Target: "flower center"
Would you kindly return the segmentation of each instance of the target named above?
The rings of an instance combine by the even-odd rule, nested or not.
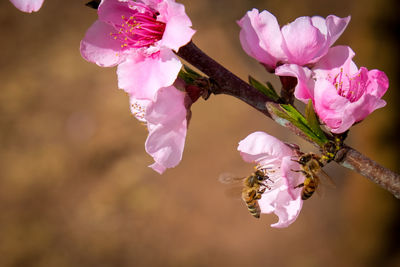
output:
[[[355,102],[356,101],[363,95],[365,89],[366,83],[365,85],[365,80],[361,78],[361,74],[360,72],[350,77],[347,73],[343,73],[343,69],[341,68],[339,73],[331,79],[333,77],[329,76],[328,76],[331,81],[335,87],[339,95],[346,98],[351,102]]]
[[[118,32],[109,34],[115,39],[121,42],[121,48],[126,49],[132,48],[136,48],[136,49],[145,47],[146,48],[152,45],[161,39],[165,30],[166,24],[163,22],[157,21],[157,16],[160,14],[144,4],[133,2],[128,5],[132,11],[131,16],[127,17],[123,15],[121,16],[122,22],[120,25],[116,24],[113,25]]]
[[[146,104],[145,100],[137,100],[132,102],[131,103],[131,111],[132,113],[136,118],[137,119],[142,122],[145,123],[147,122],[145,118],[147,102]]]

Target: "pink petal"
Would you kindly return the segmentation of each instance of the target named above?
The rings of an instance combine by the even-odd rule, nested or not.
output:
[[[285,156],[289,156],[294,155],[292,151],[288,146],[278,139],[274,137],[263,132],[254,132],[241,141],[239,143],[238,149],[244,161],[249,162],[255,162],[259,163],[260,161],[272,159],[280,159]]]
[[[314,16],[310,18],[313,26],[317,28],[322,34],[326,36],[327,34],[328,29],[327,31],[326,19],[320,16]]]
[[[325,44],[326,40],[325,36],[312,24],[311,18],[307,17],[300,17],[293,22],[287,25],[282,28],[282,33],[284,40],[285,45],[284,50],[286,53],[289,62],[300,65],[304,65],[310,62],[318,53]]]
[[[383,100],[374,96],[368,94],[364,94],[357,102],[351,103],[350,107],[348,108],[348,112],[350,112],[354,117],[355,122],[361,121],[364,119],[376,109],[384,107],[387,103]]]
[[[366,87],[362,89],[364,89],[364,94],[357,101],[353,102],[349,108],[349,112],[353,113],[356,121],[360,121],[377,109],[383,107],[387,104],[384,100],[380,99],[387,90],[389,85],[388,79],[385,73],[378,70],[373,70],[369,71],[365,68],[361,67],[358,75],[357,76],[358,79],[364,79],[359,81],[360,84],[366,84]]]
[[[387,76],[384,72],[375,69],[368,72],[368,83],[367,88],[366,90],[368,94],[375,96],[380,99],[386,92],[389,86],[389,80]]]
[[[352,60],[355,55],[354,51],[350,47],[346,46],[336,46],[329,49],[327,54],[318,61],[315,65],[313,69],[317,76],[326,77],[330,75],[336,75],[342,68],[343,73],[353,74],[359,71],[357,67]]]
[[[265,64],[270,69],[274,69],[278,61],[283,60],[285,56],[282,49],[282,38],[278,22],[275,17],[267,11],[264,11],[259,14],[258,9],[253,9],[252,11],[248,11],[246,14],[238,23],[241,28],[240,35],[240,41],[246,53],[260,62]]]
[[[347,110],[351,104],[349,100],[337,94],[336,88],[334,87],[332,83],[325,79],[321,79],[316,81],[314,91],[314,108],[316,112],[322,121],[330,128],[332,132],[337,133],[342,133],[349,129],[354,123],[355,119],[352,112],[350,112]]]
[[[292,200],[293,200],[297,199],[300,195],[302,190],[301,188],[295,188],[295,187],[304,182],[305,176],[300,172],[296,172],[297,170],[301,170],[300,164],[293,160],[293,157],[285,157],[282,159],[281,170],[282,176],[284,179],[288,189],[287,189],[289,194],[292,198]]]
[[[296,98],[306,103],[307,103],[309,99],[313,99],[313,95],[314,81],[312,78],[312,71],[308,68],[302,67],[298,65],[292,64],[286,64],[279,67],[275,69],[275,74],[279,76],[289,76],[297,78],[297,83],[294,94]]]
[[[276,204],[275,208],[274,213],[278,216],[279,220],[277,223],[271,224],[271,227],[280,228],[288,227],[291,224],[296,220],[302,208],[303,201],[302,201],[300,196],[294,200],[291,197],[291,196],[284,191],[282,191],[278,196],[276,200]]]
[[[323,35],[325,35],[326,42],[321,48],[319,52],[315,54],[315,56],[311,63],[315,62],[326,54],[329,48],[340,36],[343,32],[347,26],[350,20],[350,16],[345,18],[340,18],[333,15],[329,15],[326,19],[316,16],[312,18],[312,22],[314,26],[318,28]]]
[[[80,50],[82,57],[88,61],[95,63],[100,66],[104,67],[108,67],[116,65],[123,61],[126,55],[121,54],[121,42],[114,40],[110,34],[115,32],[114,28],[108,24],[99,20],[98,20],[89,28],[80,44]]]
[[[132,10],[128,7],[127,3],[122,1],[116,0],[103,0],[100,5],[98,9],[98,14],[99,20],[100,20],[109,24],[114,25],[120,25],[123,23],[122,16],[128,17],[132,14]]]
[[[168,168],[174,167],[181,161],[185,142],[187,128],[186,115],[186,108],[184,104],[185,94],[177,90],[174,86],[163,88],[157,94],[156,101],[147,107],[146,118],[148,124],[149,134],[145,144],[146,152],[152,156],[155,162],[155,163],[149,166],[161,174],[163,172]]]
[[[328,47],[332,45],[339,38],[346,28],[350,21],[351,17],[352,16],[350,16],[343,18],[338,17],[333,15],[329,15],[326,19],[327,34],[328,40]]]
[[[182,65],[180,61],[172,51],[168,49],[162,49],[159,54],[155,54],[151,57],[145,57],[142,55],[133,53],[123,62],[119,64],[117,72],[118,76],[118,86],[137,99],[149,99],[154,100],[157,92],[161,87],[166,87],[172,85],[176,79]]]
[[[186,118],[186,108],[184,104],[185,97],[185,93],[178,90],[173,86],[162,88],[158,91],[156,100],[154,104],[148,105],[146,113],[146,119],[148,123],[155,124],[161,124],[166,125],[179,123]]]
[[[173,1],[162,1],[158,7],[158,11],[160,12],[159,20],[166,23],[166,27],[161,41],[161,46],[162,46],[178,51],[180,47],[186,45],[191,39],[195,32],[194,30],[190,28],[192,25],[190,18],[185,14],[185,8],[183,4],[176,3]]]
[[[278,188],[276,189],[266,191],[258,201],[261,211],[261,213],[265,214],[269,214],[273,212],[274,212],[275,208],[276,207],[275,202],[278,196],[281,192],[282,191]]]
[[[21,11],[29,13],[38,11],[41,7],[44,1],[45,0],[10,0],[14,5],[17,8]]]

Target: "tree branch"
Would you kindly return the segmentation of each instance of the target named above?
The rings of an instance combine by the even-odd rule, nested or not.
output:
[[[346,146],[339,151],[338,156],[335,161],[342,166],[350,169],[364,176],[379,185],[393,194],[396,198],[400,199],[400,175],[390,170],[385,168],[374,161],[370,159],[351,147]],[[343,156],[339,155],[343,153]]]
[[[180,49],[177,54],[208,76],[216,83],[211,90],[213,94],[225,94],[233,96],[243,101],[272,119],[279,124],[290,129],[297,135],[310,142],[310,140],[296,127],[289,122],[273,115],[268,111],[267,106],[274,106],[280,108],[278,103],[269,98],[247,83],[235,75],[204,53],[191,42]],[[400,199],[400,176],[390,170],[385,168],[374,161],[363,155],[356,150],[345,145],[338,153],[335,159],[339,164],[361,174],[390,192],[396,197]],[[319,146],[312,142],[314,145]]]

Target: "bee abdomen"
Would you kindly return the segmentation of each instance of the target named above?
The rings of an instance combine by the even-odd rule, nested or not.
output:
[[[250,213],[250,214],[256,218],[259,218],[260,217],[260,213],[261,213],[260,207],[257,201],[254,200],[254,201],[250,203],[249,202],[247,206]]]
[[[303,188],[301,196],[302,200],[306,200],[311,197],[314,193],[316,189],[316,187],[317,187],[315,183],[311,183],[309,184]]]

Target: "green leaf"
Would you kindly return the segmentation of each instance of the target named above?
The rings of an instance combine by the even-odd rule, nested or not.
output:
[[[197,79],[202,77],[203,76],[199,74],[188,66],[184,64],[183,66],[185,71],[189,74],[188,75],[192,76],[195,79]]]
[[[320,133],[316,133],[303,115],[295,109],[292,105],[288,104],[280,104],[281,110],[270,105],[269,107],[273,113],[279,117],[284,119],[290,122],[299,129],[308,137],[313,141],[322,147],[328,140],[320,128],[322,135]]]
[[[186,65],[183,65],[183,69],[181,69],[178,75],[178,77],[182,79],[188,84],[192,84],[197,80],[201,78],[202,76],[192,69]]]
[[[192,84],[194,81],[193,77],[191,77],[188,73],[183,70],[180,70],[179,74],[178,72],[178,77],[185,81],[185,83],[190,84]]]
[[[276,101],[280,98],[272,86],[268,81],[267,83],[268,87],[259,82],[251,76],[249,76],[249,81],[250,85],[251,85],[259,91],[273,100]]]
[[[325,134],[322,130],[317,116],[313,108],[312,100],[309,100],[309,101],[305,109],[305,117],[310,127],[316,135],[317,135],[321,138],[326,138]]]

